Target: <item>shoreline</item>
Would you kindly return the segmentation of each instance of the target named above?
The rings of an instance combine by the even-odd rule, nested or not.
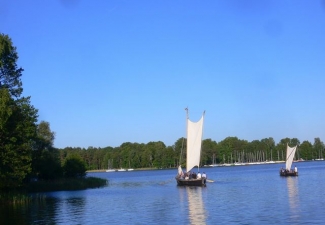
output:
[[[115,171],[110,171],[113,172],[128,172],[137,171],[141,171],[156,170],[160,170],[157,168],[136,168],[138,169],[133,169],[129,171],[127,170],[129,169],[125,169],[125,171],[118,171],[118,169],[115,169]],[[87,170],[86,173],[99,172],[106,172],[106,169],[103,169],[99,170]],[[175,168],[171,168],[169,169],[173,169]]]

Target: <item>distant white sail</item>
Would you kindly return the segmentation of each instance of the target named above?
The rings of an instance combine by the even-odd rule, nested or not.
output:
[[[287,144],[286,160],[286,169],[289,170],[291,169],[292,164],[293,160],[296,150],[297,146],[291,147],[287,146],[289,145]]]
[[[187,118],[187,157],[186,170],[187,172],[191,170],[194,166],[199,166],[200,163],[201,147],[203,133],[203,129],[204,113],[203,114],[201,118],[198,122],[193,122],[188,119],[190,118]]]

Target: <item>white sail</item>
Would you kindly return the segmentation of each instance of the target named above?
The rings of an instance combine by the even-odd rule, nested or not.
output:
[[[289,145],[287,144],[286,160],[286,169],[289,170],[291,169],[292,164],[293,160],[296,150],[297,146],[291,147],[287,146]]]
[[[201,147],[203,133],[203,129],[204,113],[201,118],[198,122],[193,122],[188,119],[190,118],[187,118],[187,153],[186,170],[187,172],[191,170],[194,166],[199,166],[200,163]]]

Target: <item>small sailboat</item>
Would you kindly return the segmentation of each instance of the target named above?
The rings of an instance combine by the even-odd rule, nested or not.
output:
[[[293,147],[289,147],[288,143],[287,145],[286,158],[285,164],[286,162],[286,164],[285,168],[281,168],[280,171],[280,176],[298,176],[298,174],[297,167],[296,167],[293,169],[291,169],[292,164],[297,147],[297,145]]]
[[[206,177],[191,176],[191,171],[196,165],[198,168],[199,173],[200,160],[203,131],[203,124],[205,113],[205,111],[201,118],[198,122],[192,122],[189,118],[188,114],[188,110],[186,107],[187,115],[187,150],[186,169],[186,173],[184,173],[180,165],[178,168],[178,172],[175,178],[178,185],[183,186],[206,186]]]

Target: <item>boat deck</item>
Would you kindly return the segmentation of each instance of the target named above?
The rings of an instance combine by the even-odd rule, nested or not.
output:
[[[185,179],[177,177],[175,177],[176,181],[177,181],[177,185],[182,186],[206,186],[206,178],[190,179]]]
[[[296,172],[292,170],[289,171],[285,170],[280,170],[280,176],[298,176],[298,172]]]

